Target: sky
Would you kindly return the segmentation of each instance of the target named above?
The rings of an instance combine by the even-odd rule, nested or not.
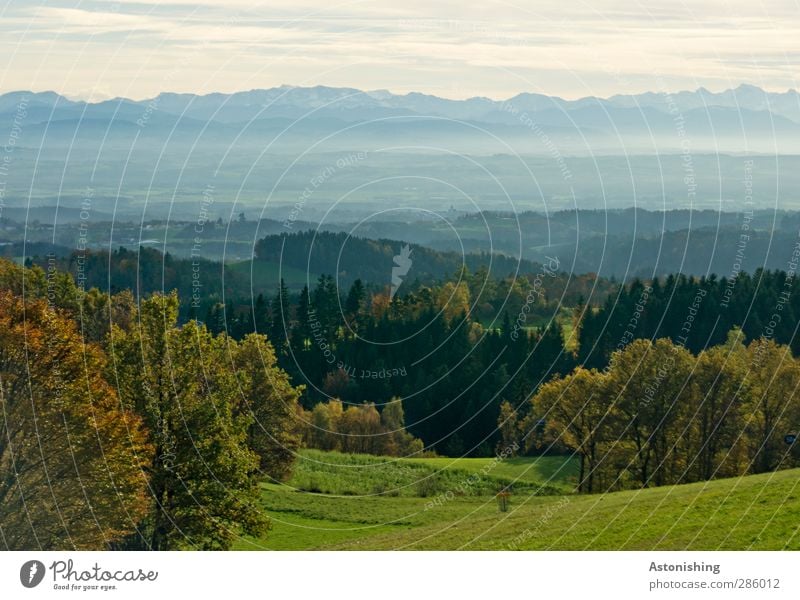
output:
[[[425,0],[378,0],[351,2],[304,0],[266,1],[236,0],[199,2],[183,0],[31,1],[11,0],[0,7],[0,92],[53,90],[73,98],[100,100],[112,97],[149,98],[163,91],[199,93],[230,92],[283,85],[330,85],[404,93],[415,91],[453,98],[480,96],[503,99],[525,91],[572,98],[652,91],[692,90],[702,86],[717,92],[746,82],[774,92],[798,87],[800,72],[800,0],[740,1],[618,1],[528,0],[524,2]]]

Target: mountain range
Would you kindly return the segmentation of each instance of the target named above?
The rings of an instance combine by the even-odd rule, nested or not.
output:
[[[225,220],[245,210],[249,219],[270,218],[281,221],[297,209],[304,220],[354,222],[388,209],[397,220],[420,208],[442,215],[454,207],[458,212],[622,208],[704,208],[740,211],[751,202],[757,208],[800,209],[800,95],[793,90],[778,94],[746,84],[717,94],[701,88],[692,92],[656,93],[570,100],[527,92],[505,100],[482,98],[455,100],[418,93],[403,94],[332,87],[281,87],[228,94],[162,94],[142,101],[121,98],[99,102],[74,101],[54,92],[16,92],[0,95],[0,204],[7,208],[60,207],[82,211],[89,195],[93,218],[111,214],[117,219],[198,218],[199,213]]]
[[[534,112],[552,111],[571,112],[583,109],[648,109],[668,113],[676,109],[682,112],[720,108],[771,113],[800,124],[800,93],[793,89],[782,93],[768,92],[756,86],[743,84],[734,89],[714,93],[702,87],[694,91],[668,92],[650,92],[601,98],[592,96],[573,100],[533,93],[522,93],[506,100],[494,100],[483,97],[454,100],[416,92],[400,95],[384,90],[364,91],[352,88],[284,86],[225,94],[213,93],[207,95],[163,93],[153,98],[138,100],[120,98],[94,103],[69,99],[54,92],[12,92],[0,95],[0,114],[13,112],[23,97],[28,97],[29,112],[35,111],[37,118],[59,119],[80,117],[85,110],[84,118],[140,117],[143,107],[151,106],[158,111],[195,119],[235,123],[260,118],[298,118],[313,112],[315,117],[329,116],[351,121],[358,121],[389,116],[414,115],[440,116],[459,120],[513,122],[507,107],[512,106],[521,111]]]
[[[0,96],[0,123],[8,124],[21,113],[18,109],[24,99],[27,146],[91,144],[101,139],[106,143],[128,143],[136,136],[163,144],[215,142],[245,148],[268,141],[276,152],[299,148],[330,149],[373,148],[392,144],[420,149],[486,154],[500,153],[551,154],[557,151],[567,155],[676,152],[684,148],[688,138],[696,151],[791,153],[800,152],[800,95],[795,89],[776,94],[749,84],[717,93],[704,89],[672,93],[650,92],[606,98],[589,97],[573,100],[526,92],[503,101],[480,97],[456,100],[418,93],[399,95],[384,90],[364,91],[351,88],[285,86],[227,94],[215,93],[205,95],[166,93],[142,101],[122,98],[93,103],[68,99],[54,92],[12,92]]]

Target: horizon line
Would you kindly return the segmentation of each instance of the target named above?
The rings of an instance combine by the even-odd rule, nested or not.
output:
[[[386,88],[370,89],[363,89],[345,85],[338,86],[321,84],[313,85],[303,85],[283,84],[267,87],[258,87],[227,92],[221,91],[199,92],[163,90],[154,96],[150,95],[141,97],[109,96],[91,101],[92,95],[63,93],[52,89],[17,89],[0,92],[0,98],[8,95],[29,93],[33,95],[54,94],[71,102],[82,102],[88,104],[99,104],[105,102],[122,101],[143,102],[155,99],[163,95],[206,97],[216,95],[231,97],[238,94],[284,89],[289,90],[295,89],[308,90],[319,88],[335,90],[352,90],[368,95],[387,93],[396,97],[405,97],[413,94],[457,102],[464,102],[472,100],[487,100],[493,102],[506,102],[523,95],[537,95],[569,102],[594,99],[605,100],[621,97],[634,97],[649,94],[661,95],[694,94],[702,92],[718,95],[744,88],[753,88],[765,93],[777,95],[800,94],[797,88],[787,88],[781,91],[771,90],[743,81],[734,87],[729,87],[713,90],[705,86],[700,86],[694,89],[664,90],[646,90],[628,93],[617,93],[606,96],[593,95],[568,97],[536,91],[521,91],[510,97],[494,97],[483,95],[478,95],[461,98],[456,98],[418,91],[394,92]]]

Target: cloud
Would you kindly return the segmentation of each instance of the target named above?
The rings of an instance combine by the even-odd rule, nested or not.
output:
[[[794,3],[779,0],[766,6],[753,2],[712,0],[692,5],[660,0],[641,5],[612,0],[573,3],[545,0],[532,4],[414,0],[329,3],[307,0],[297,2],[233,0],[224,4],[191,0],[124,0],[113,3],[57,1],[46,6],[12,3],[0,20],[0,50],[10,59],[0,79],[0,89],[50,87],[43,82],[60,81],[73,92],[101,88],[142,98],[166,89],[201,92],[308,83],[430,92],[458,88],[462,94],[507,97],[521,91],[541,91],[570,97],[654,89],[656,79],[681,88],[720,88],[747,81],[774,88],[796,87],[796,57],[800,51],[800,16]]]

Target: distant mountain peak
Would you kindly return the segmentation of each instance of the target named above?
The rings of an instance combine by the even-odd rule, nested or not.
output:
[[[140,129],[148,137],[157,138],[159,127],[191,138],[199,133],[239,141],[238,133],[247,125],[244,139],[261,140],[280,132],[288,140],[318,140],[335,130],[334,138],[359,138],[350,147],[372,146],[377,140],[439,148],[440,139],[465,146],[479,153],[487,151],[488,145],[475,139],[476,131],[489,132],[497,140],[516,140],[523,152],[543,152],[546,134],[551,144],[559,146],[559,152],[583,152],[592,144],[603,152],[616,152],[621,143],[645,152],[653,151],[654,137],[671,148],[675,141],[674,111],[680,110],[694,139],[713,145],[720,136],[727,138],[726,151],[757,151],[775,147],[776,135],[784,147],[800,152],[800,104],[796,90],[775,93],[747,83],[716,93],[704,87],[682,92],[649,91],[638,94],[620,94],[605,98],[589,96],[573,100],[526,90],[504,101],[477,96],[465,99],[450,99],[414,90],[400,95],[385,89],[367,91],[348,87],[283,85],[272,88],[202,94],[163,92],[155,98],[136,101],[120,98],[98,102],[73,102],[54,92],[14,92],[0,96],[0,124],[16,117],[22,97],[28,97],[27,119],[30,124],[41,124],[48,136],[55,135],[46,125],[58,123],[67,143],[78,128],[90,138],[89,123],[99,131],[112,128],[121,136]],[[474,131],[467,131],[464,122],[481,126]],[[492,151],[508,152],[510,147],[501,145]],[[142,128],[141,123],[158,123],[158,127]],[[760,138],[760,145],[752,146],[749,141]],[[354,129],[343,124],[360,124]]]
[[[325,85],[301,86],[283,83],[279,86],[270,88],[257,88],[230,93],[214,92],[199,94],[188,92],[162,92],[156,97],[191,98],[226,98],[251,95],[269,96],[283,93],[300,94],[361,95],[367,98],[396,101],[403,98],[410,99],[423,99],[454,103],[477,101],[493,103],[500,103],[525,99],[536,99],[545,100],[558,104],[569,104],[578,105],[593,102],[602,103],[643,98],[664,97],[668,92],[659,91],[647,91],[636,94],[615,94],[608,97],[588,96],[570,100],[554,95],[549,95],[538,92],[524,91],[510,98],[497,100],[482,96],[476,96],[458,100],[423,92],[415,91],[399,94],[383,89],[368,91],[350,87]],[[736,87],[714,92],[702,85],[693,91],[687,90],[669,92],[670,96],[699,96],[711,98],[720,98],[741,93],[758,94],[768,97],[798,96],[797,90],[791,88],[783,92],[768,92],[756,85],[749,83],[741,83]],[[16,91],[0,94],[0,98],[6,98],[13,94],[35,97],[41,100],[58,100],[73,101],[54,91],[49,90],[40,92],[24,91]],[[74,100],[75,102],[87,104],[98,104],[103,101],[94,102],[82,100]],[[126,98],[116,97],[114,101],[137,102]],[[154,98],[149,98],[138,102],[146,103]]]

